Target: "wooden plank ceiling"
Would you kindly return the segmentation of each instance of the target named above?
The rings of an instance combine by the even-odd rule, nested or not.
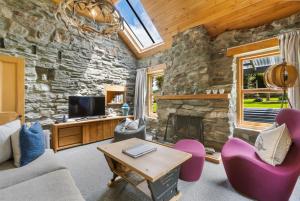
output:
[[[121,35],[124,41],[133,52],[139,58],[145,57],[170,47],[172,43],[172,37],[178,33],[199,25],[203,25],[208,31],[211,37],[215,37],[220,34],[228,30],[251,28],[266,24],[278,19],[287,17],[300,11],[300,0],[154,0],[140,0],[143,4],[150,17],[164,40],[165,44],[148,50],[145,52],[138,52],[130,42]],[[61,0],[51,0],[57,3]],[[119,0],[111,0],[115,3]]]
[[[159,0],[153,1],[145,0],[141,0],[150,17],[163,37],[167,37],[175,35],[177,33],[199,25],[204,25],[207,29],[210,35],[214,37],[228,30],[256,27],[291,15],[300,11],[300,1],[292,0],[183,0]]]

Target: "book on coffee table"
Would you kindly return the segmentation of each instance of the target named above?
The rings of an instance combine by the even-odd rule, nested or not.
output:
[[[123,153],[131,157],[136,158],[137,158],[146,154],[157,150],[157,148],[156,147],[149,144],[139,144],[137,145],[136,145],[127,149],[122,150]]]

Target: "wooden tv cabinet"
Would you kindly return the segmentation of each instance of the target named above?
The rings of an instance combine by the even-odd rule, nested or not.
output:
[[[82,120],[53,124],[52,127],[52,147],[56,153],[59,150],[86,144],[99,141],[108,139],[113,138],[114,134],[114,129],[118,123],[126,118],[133,118],[133,116],[118,116],[114,117],[110,117],[93,119]]]

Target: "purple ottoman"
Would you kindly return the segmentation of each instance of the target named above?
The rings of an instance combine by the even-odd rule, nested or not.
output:
[[[180,171],[180,179],[186,181],[193,182],[191,181],[196,181],[200,178],[203,168],[205,157],[205,151],[204,147],[199,141],[195,140],[187,139],[183,139],[185,140],[180,140],[175,144],[174,148],[178,150],[190,153],[193,156],[189,160],[182,164]]]

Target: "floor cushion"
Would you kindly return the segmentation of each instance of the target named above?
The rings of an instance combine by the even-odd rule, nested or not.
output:
[[[182,164],[180,171],[180,179],[186,181],[192,182],[193,181],[197,181],[200,177],[201,176],[204,165],[205,157],[205,149],[203,145],[199,141],[190,139],[182,139],[177,142],[174,147],[175,149],[186,152],[192,154],[192,158],[191,158]]]

